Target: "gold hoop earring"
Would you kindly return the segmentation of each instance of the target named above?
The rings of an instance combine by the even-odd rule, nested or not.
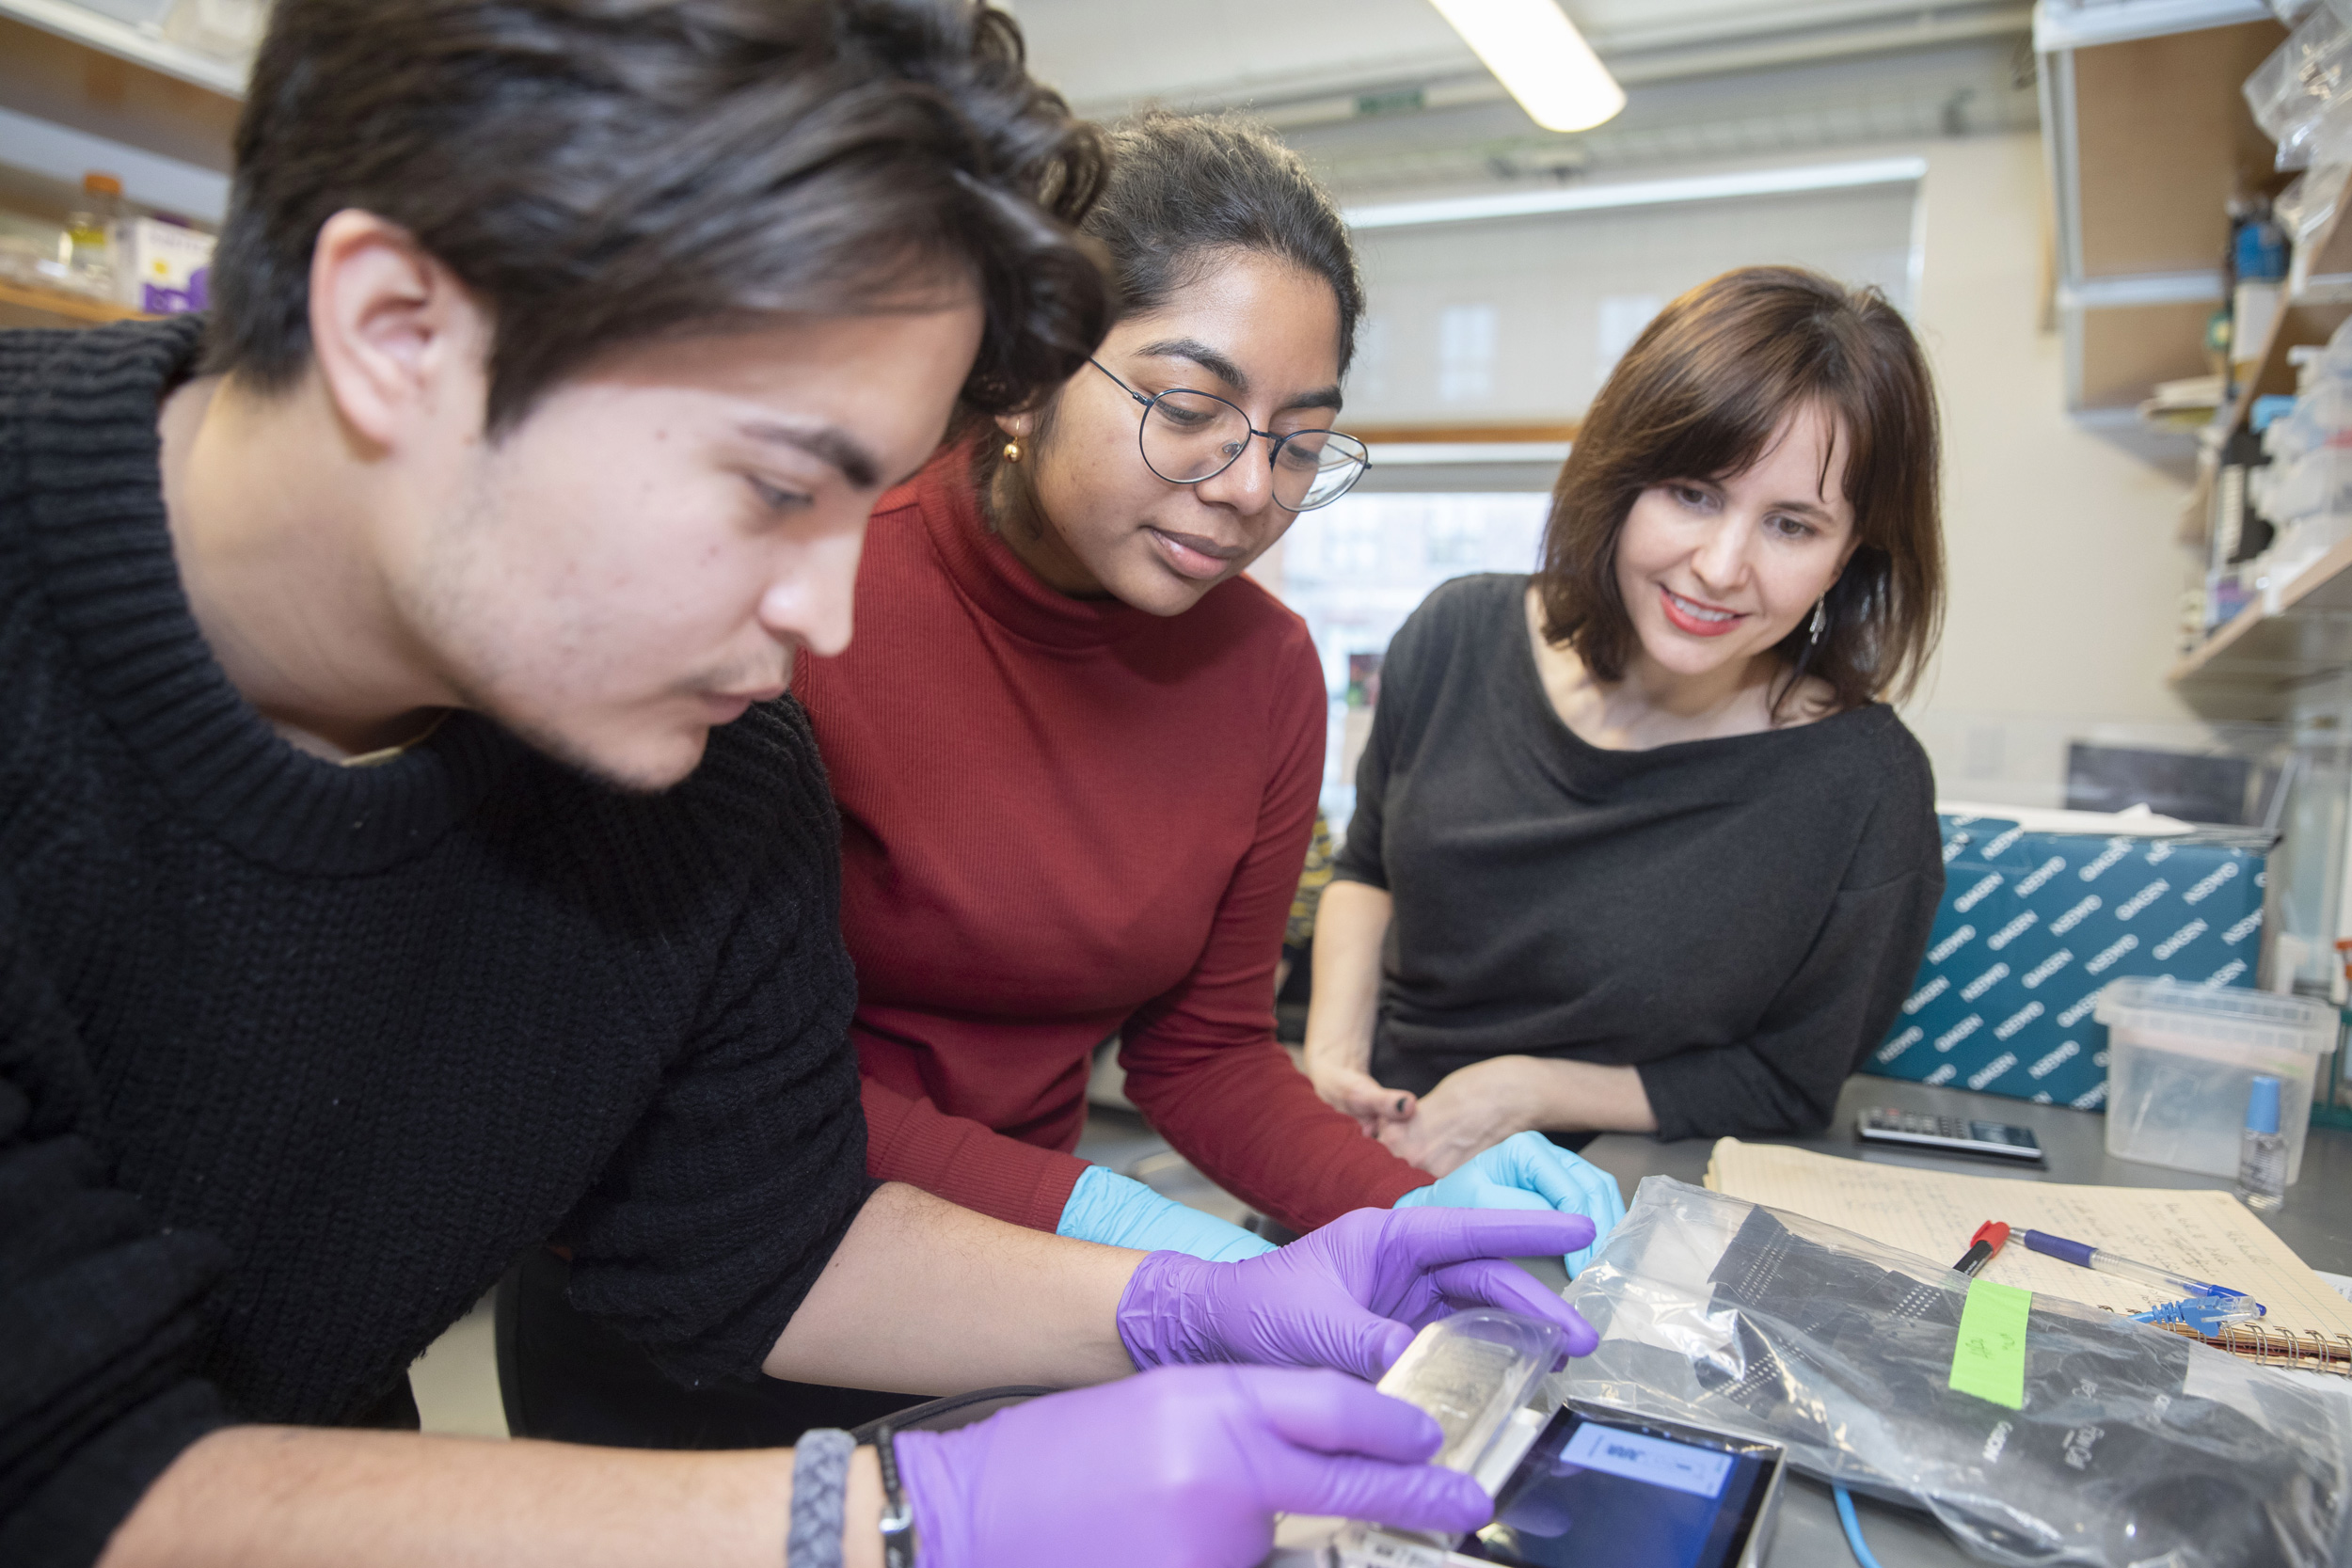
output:
[[[1008,440],[1003,449],[1003,457],[1007,462],[1018,464],[1022,459],[1022,448],[1017,440]]]

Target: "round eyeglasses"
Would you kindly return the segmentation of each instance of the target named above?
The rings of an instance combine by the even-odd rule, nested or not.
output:
[[[1089,361],[1142,406],[1137,443],[1147,467],[1162,480],[1180,484],[1201,483],[1226,470],[1247,451],[1252,436],[1269,440],[1273,499],[1291,513],[1322,507],[1344,495],[1369,467],[1368,450],[1358,438],[1327,429],[1307,428],[1282,435],[1253,428],[1242,408],[1220,397],[1184,388],[1148,396],[1136,391],[1097,360]]]

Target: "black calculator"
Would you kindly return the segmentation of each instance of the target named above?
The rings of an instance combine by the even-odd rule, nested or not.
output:
[[[2039,1163],[2043,1155],[2035,1133],[2027,1128],[1990,1121],[1880,1108],[1864,1112],[1857,1117],[1857,1134],[1864,1142],[1986,1156],[2023,1163]]]

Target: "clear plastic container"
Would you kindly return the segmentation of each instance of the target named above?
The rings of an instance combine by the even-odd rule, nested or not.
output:
[[[1419,1406],[1438,1419],[1445,1438],[1430,1464],[1474,1475],[1509,1419],[1558,1361],[1565,1348],[1565,1336],[1552,1323],[1499,1309],[1478,1308],[1457,1312],[1425,1327],[1377,1385],[1380,1391]]]
[[[1444,1436],[1430,1464],[1470,1475],[1493,1497],[1542,1431],[1548,1413],[1527,1408],[1541,1383],[1564,1358],[1567,1337],[1550,1323],[1499,1309],[1473,1307],[1426,1325],[1377,1385],[1379,1391],[1418,1406],[1436,1418]],[[1330,1568],[1445,1568],[1453,1562],[1475,1568],[1471,1559],[1451,1553],[1443,1536],[1392,1529],[1360,1519],[1343,1523],[1317,1561]]]
[[[2235,1178],[2251,1082],[2258,1075],[2275,1076],[2280,1083],[2280,1129],[2288,1136],[2286,1183],[2296,1182],[2308,1128],[2312,1084],[2320,1059],[2336,1050],[2339,1011],[2322,1001],[2234,989],[2211,988],[2163,978],[2126,978],[2108,985],[2097,1004],[2096,1018],[2109,1029],[2106,1146],[2112,1156],[2225,1178]]]

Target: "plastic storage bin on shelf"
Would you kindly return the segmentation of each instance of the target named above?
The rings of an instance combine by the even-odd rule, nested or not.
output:
[[[2319,1060],[2336,1049],[2339,1017],[2336,1007],[2310,999],[2146,978],[2126,978],[2107,986],[2097,1005],[2096,1018],[2109,1029],[2106,1150],[2112,1156],[2221,1177],[2235,1177],[2252,1078],[2268,1074],[2281,1081],[2280,1128],[2289,1135],[2286,1181],[2297,1180],[2308,1129],[2312,1083]]]
[[[2248,507],[2273,525],[2273,538],[2258,556],[2236,563],[2236,578],[2251,591],[2282,590],[2352,532],[2352,321],[2338,329],[2323,351],[2298,351],[2298,392],[2288,414],[2269,421],[2260,438],[2270,462],[2251,467],[2246,480]]]

